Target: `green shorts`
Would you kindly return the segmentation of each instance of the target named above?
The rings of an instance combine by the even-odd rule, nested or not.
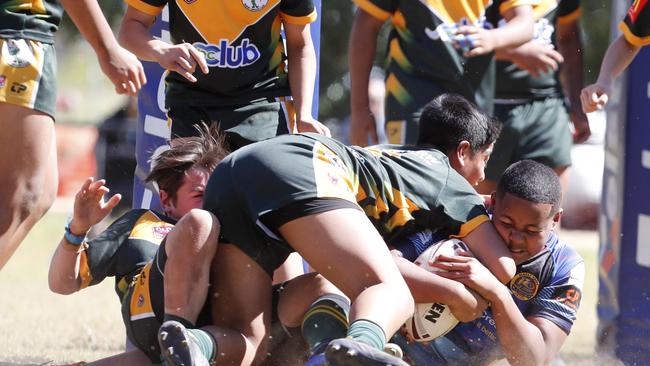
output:
[[[290,245],[277,234],[269,223],[265,221],[265,216],[296,203],[323,198],[340,199],[359,209],[354,194],[348,184],[348,171],[341,158],[319,141],[300,135],[292,135],[279,137],[251,145],[232,153],[221,162],[212,174],[205,191],[204,200],[204,208],[214,214],[220,220],[222,241],[234,244],[264,269],[269,275],[284,262],[286,258],[293,250]],[[287,217],[293,216],[288,213],[280,216]]]
[[[56,76],[56,57],[54,45],[26,39],[0,39],[0,48],[1,52],[0,63],[0,102],[16,105],[40,111],[54,117],[56,106],[56,91],[57,87]]]
[[[513,163],[525,159],[532,159],[553,168],[571,166],[571,158],[572,136],[569,126],[570,120],[562,100],[558,98],[548,98],[520,104],[495,104],[495,116],[503,122],[503,128],[492,153],[485,170],[487,180],[497,181],[508,166]]]
[[[295,121],[292,103],[281,98],[269,98],[259,100],[249,104],[230,108],[193,106],[179,107],[172,107],[168,112],[168,117],[171,121],[172,137],[197,135],[197,129],[193,126],[203,121],[207,123],[219,123],[221,130],[226,132],[226,137],[231,149],[235,150],[250,143],[264,140],[279,135],[286,134],[294,130]]]

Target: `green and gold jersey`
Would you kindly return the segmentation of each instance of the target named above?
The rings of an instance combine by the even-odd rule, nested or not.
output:
[[[188,0],[178,1],[156,0],[125,0],[128,5],[149,15],[157,16],[167,3],[169,10],[169,24],[172,42],[176,44],[186,42],[192,44],[205,55],[210,71],[206,76],[198,68],[194,75],[199,80],[193,84],[179,74],[172,72],[167,75],[167,107],[182,106],[229,106],[246,104],[255,99],[290,95],[287,72],[285,66],[286,54],[281,36],[282,23],[295,24],[309,24],[317,18],[312,0],[252,0],[204,1]]]
[[[488,29],[496,26],[499,15],[516,6],[534,4],[538,0],[455,0],[451,1],[439,0],[354,0],[362,9],[382,21],[390,20],[392,28],[390,33],[387,47],[386,78],[387,98],[393,98],[402,105],[408,105],[422,93],[421,87],[410,85],[423,80],[429,81],[432,89],[426,92],[428,100],[443,92],[452,92],[460,94],[486,110],[491,110],[492,99],[494,92],[494,58],[492,54],[469,58],[464,58],[461,51],[454,49],[451,43],[447,41],[449,32],[459,25],[474,24]]]
[[[332,139],[314,134],[307,135],[314,140],[313,155],[314,169],[319,197],[337,196],[342,190],[336,188],[331,181],[332,177],[336,177],[335,171],[341,169],[345,171],[343,184],[347,184],[350,192],[385,240],[389,241],[400,235],[424,228],[449,236],[464,237],[482,223],[489,220],[482,199],[465,179],[451,167],[446,156],[438,150],[396,145],[380,145],[366,148],[348,147]]]
[[[559,79],[559,72],[553,71],[547,72],[535,78],[526,71],[507,61],[497,61],[497,74],[496,93],[497,103],[501,100],[545,99],[549,97],[562,98],[563,94]],[[560,24],[566,24],[577,21],[581,13],[580,0],[542,0],[534,8],[534,14],[536,21],[533,42],[556,45],[556,27]]]
[[[161,242],[169,231],[174,227],[175,220],[149,210],[141,209],[135,209],[128,212],[119,218],[97,237],[84,244],[86,248],[81,252],[80,267],[80,276],[82,280],[81,288],[98,284],[107,277],[115,276],[115,290],[121,301],[130,282],[155,255]]]
[[[637,46],[642,46],[650,44],[650,7],[648,4],[648,0],[635,0],[633,4],[627,13],[623,21],[619,24],[619,28],[622,30],[627,41]]]
[[[58,0],[0,0],[0,38],[8,39],[13,38],[27,39],[50,44],[54,42],[54,34],[57,30],[64,10]]]

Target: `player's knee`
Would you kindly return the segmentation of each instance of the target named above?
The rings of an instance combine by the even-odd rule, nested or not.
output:
[[[176,226],[168,241],[168,248],[175,252],[183,252],[185,256],[193,258],[210,260],[216,251],[219,233],[219,223],[215,216],[207,211],[199,209],[193,209],[183,216]]]

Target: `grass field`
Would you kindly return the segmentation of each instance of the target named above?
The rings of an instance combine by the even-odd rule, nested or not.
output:
[[[62,234],[66,215],[61,213],[49,213],[37,225],[11,260],[0,273],[0,366],[19,365],[40,365],[48,362],[63,363],[83,360],[89,361],[120,352],[124,343],[124,331],[119,310],[119,304],[113,289],[113,280],[106,280],[102,284],[69,296],[56,295],[49,291],[47,283],[47,273],[51,255]],[[562,357],[566,365],[594,365],[594,349],[597,320],[595,308],[597,299],[597,233],[589,231],[562,231],[560,236],[575,247],[583,256],[587,264],[587,273],[583,299],[578,318],[571,335],[562,350]]]

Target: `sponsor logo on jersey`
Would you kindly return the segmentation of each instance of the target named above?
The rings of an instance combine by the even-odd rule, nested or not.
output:
[[[203,53],[209,67],[229,68],[234,69],[247,66],[256,62],[262,56],[257,47],[247,38],[244,38],[238,46],[231,46],[226,39],[222,39],[218,45],[198,42],[193,44],[197,49]]]
[[[7,79],[5,75],[0,75],[0,88],[4,88],[4,87],[6,84],[6,79]]]
[[[522,272],[516,274],[510,283],[510,290],[514,296],[521,300],[527,301],[533,298],[537,295],[539,288],[540,283],[537,277],[531,273],[526,272]]]
[[[252,11],[258,11],[260,10],[267,4],[268,0],[242,0],[243,5],[249,10]]]
[[[533,41],[544,44],[552,44],[552,36],[555,31],[555,27],[550,23],[548,19],[542,18],[535,23],[534,28],[534,32]]]
[[[141,293],[138,297],[137,302],[136,306],[141,307],[144,305],[144,297]]]
[[[164,225],[166,226],[153,226],[152,228],[152,232],[155,238],[163,239],[173,228],[173,226],[169,225]]]
[[[492,29],[493,25],[483,16],[473,25],[468,19],[464,17],[457,23],[443,23],[439,25],[433,30],[427,27],[424,30],[427,37],[435,41],[440,40],[444,42],[456,42],[467,38],[461,34],[457,34],[458,29],[463,26],[467,26],[472,25],[486,29]]]
[[[18,94],[20,94],[26,90],[27,90],[27,86],[26,85],[15,82],[13,82],[10,90],[15,93]]]
[[[636,23],[637,19],[641,12],[647,4],[647,0],[635,0],[633,4],[628,11],[628,15],[633,23]]]
[[[558,288],[554,293],[555,300],[556,300],[577,311],[580,304],[581,298],[581,291],[578,287],[571,285],[566,285]]]

